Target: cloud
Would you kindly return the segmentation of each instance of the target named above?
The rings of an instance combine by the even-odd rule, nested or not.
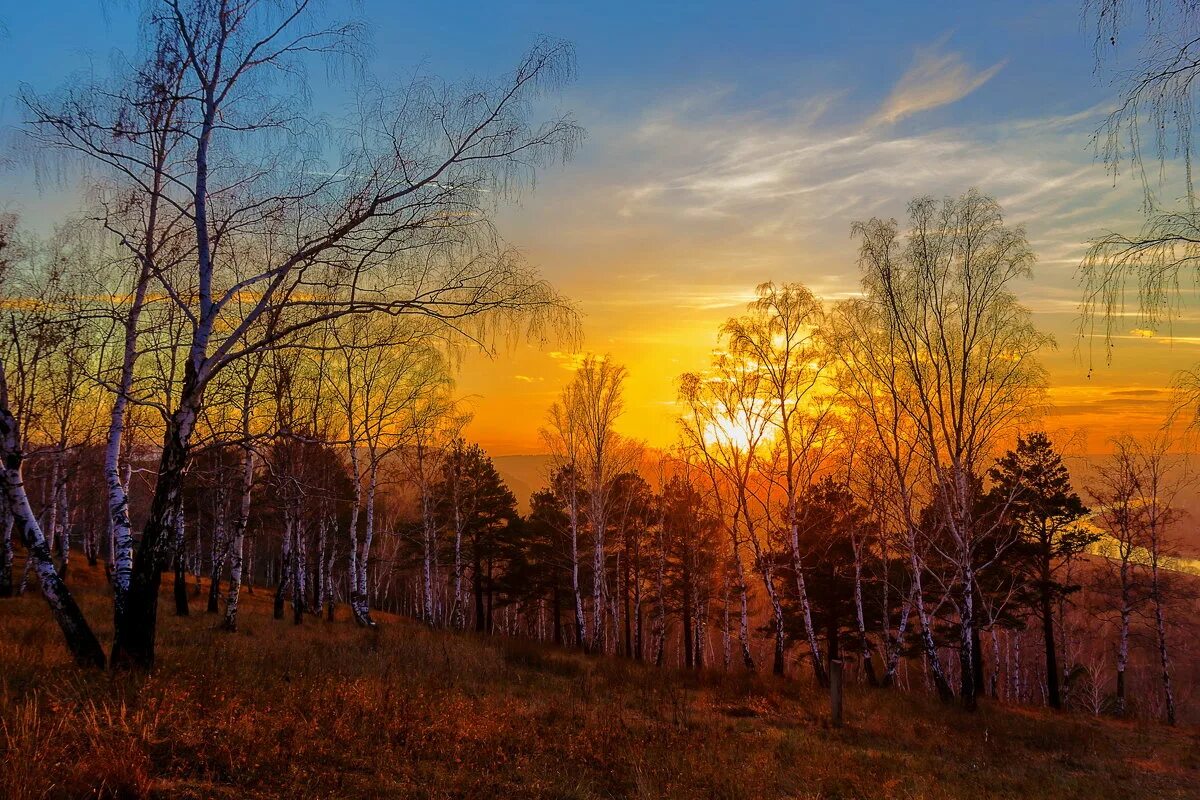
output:
[[[576,371],[580,369],[587,354],[583,352],[574,352],[550,351],[547,355],[551,359],[559,364],[560,367],[569,371]]]
[[[960,53],[943,50],[946,37],[930,46],[918,49],[912,64],[902,76],[872,119],[873,124],[889,124],[916,113],[932,109],[958,101],[976,90],[997,74],[1006,62],[1001,61],[982,71],[976,72],[966,62]]]

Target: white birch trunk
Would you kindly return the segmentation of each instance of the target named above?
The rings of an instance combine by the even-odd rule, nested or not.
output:
[[[239,508],[232,535],[232,540],[229,548],[230,560],[230,578],[223,626],[227,630],[236,632],[239,597],[243,576],[243,562],[245,542],[245,534],[249,519],[254,469],[254,452],[247,446],[243,449]]]
[[[79,665],[103,668],[106,662],[104,653],[69,591],[54,566],[51,553],[38,521],[31,508],[23,482],[19,429],[7,406],[7,388],[2,364],[0,364],[0,486],[15,527],[26,549],[26,565],[32,564],[36,569],[43,594],[75,660]]]
[[[793,566],[796,582],[797,596],[800,602],[805,633],[810,649],[810,655],[815,677],[820,685],[824,686],[828,685],[828,678],[822,659],[819,642],[812,621],[811,605],[807,594],[799,543],[798,526],[794,519],[790,524],[790,539],[792,552]],[[795,511],[793,507],[789,512],[789,516],[795,517]]]
[[[359,571],[358,582],[361,610],[361,623],[368,627],[375,627],[375,623],[370,614],[370,598],[368,576],[369,556],[375,530],[375,503],[377,488],[377,482],[378,462],[373,456],[369,468],[369,482],[366,500],[365,528],[361,551],[356,563]]]

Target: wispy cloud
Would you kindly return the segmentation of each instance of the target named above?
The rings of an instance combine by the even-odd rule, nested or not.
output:
[[[918,49],[911,66],[902,76],[872,119],[874,124],[889,124],[916,113],[946,105],[960,100],[976,90],[997,74],[1007,62],[1001,61],[981,71],[975,71],[958,52],[944,50],[948,36],[931,45]]]

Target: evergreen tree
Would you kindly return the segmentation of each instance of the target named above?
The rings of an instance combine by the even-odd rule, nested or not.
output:
[[[499,574],[503,571],[505,555],[513,549],[505,546],[505,539],[519,534],[516,528],[517,513],[515,497],[501,478],[491,459],[477,444],[454,447],[443,468],[443,478],[434,490],[444,526],[458,525],[469,551],[471,571],[471,589],[474,601],[475,629],[481,632],[491,632]]]
[[[1035,596],[1034,611],[1041,620],[1045,647],[1048,700],[1052,707],[1061,709],[1062,703],[1054,630],[1053,607],[1058,600],[1078,590],[1079,586],[1058,581],[1056,575],[1068,559],[1084,551],[1097,537],[1078,523],[1089,512],[1071,486],[1069,471],[1045,434],[1037,432],[1020,437],[1015,448],[1004,455],[988,473],[993,485],[990,492],[993,506],[1002,507],[1005,520],[1017,537],[1017,550],[1023,557],[1021,562]]]

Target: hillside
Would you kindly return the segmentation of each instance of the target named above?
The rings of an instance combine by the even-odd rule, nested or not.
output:
[[[70,664],[39,594],[0,602],[0,794],[10,798],[102,796],[194,798],[343,797],[639,798],[916,797],[1193,798],[1200,775],[1199,732],[987,704],[974,716],[923,699],[851,686],[847,699],[847,726],[836,731],[825,724],[823,697],[805,683],[762,676],[685,675],[607,658],[590,658],[514,641],[429,631],[402,619],[382,616],[378,632],[359,630],[347,621],[309,621],[301,628],[271,619],[267,593],[260,589],[247,598],[242,631],[234,636],[215,631],[213,616],[174,617],[163,603],[159,668],[149,677],[81,673]],[[109,637],[102,573],[81,567],[71,578],[102,637]]]
[[[494,456],[492,460],[499,474],[516,498],[518,509],[522,514],[528,513],[531,494],[543,488],[547,483],[550,470],[550,456],[537,454],[535,455],[506,455]]]

